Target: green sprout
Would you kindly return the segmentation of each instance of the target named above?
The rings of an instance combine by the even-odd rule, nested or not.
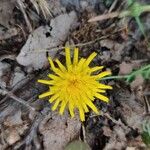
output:
[[[140,16],[141,14],[145,12],[149,12],[150,10],[150,5],[142,5],[139,3],[135,1],[137,0],[127,0],[128,8],[128,10],[121,12],[119,16],[120,18],[128,16],[130,16],[134,17],[139,27],[139,28],[144,36],[146,38],[147,38],[145,32],[144,27],[141,21]]]
[[[142,137],[143,142],[148,146],[146,147],[149,147],[150,149],[150,121],[144,121],[143,126],[142,124],[143,131],[141,135]]]
[[[140,15],[144,12],[146,11],[150,11],[150,5],[143,5],[143,6],[139,3],[134,0],[128,0],[127,3],[128,3],[128,7],[130,11],[130,15],[134,17],[139,27],[139,28],[144,36],[146,38],[147,38],[145,32],[144,27],[140,19]]]
[[[126,81],[126,82],[130,83],[137,77],[135,76],[142,75],[143,79],[146,79],[144,80],[148,79],[147,80],[150,79],[150,64],[149,64],[145,66],[144,66],[139,69],[134,71],[131,73],[130,74],[121,76],[122,75],[118,76],[109,76],[102,79],[102,80],[115,79],[125,79]]]
[[[142,33],[146,39],[147,39],[143,25],[140,19],[140,15],[145,12],[150,12],[150,5],[142,5],[142,4],[137,2],[134,0],[127,0],[127,4],[128,6],[127,10],[126,10],[119,12],[114,12],[97,16],[88,20],[88,22],[100,21],[101,20],[112,18],[116,17],[121,18],[130,16],[135,18],[136,21]]]

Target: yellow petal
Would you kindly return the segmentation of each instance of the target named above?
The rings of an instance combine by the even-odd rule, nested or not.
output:
[[[53,92],[49,91],[44,93],[40,95],[39,94],[39,98],[43,98],[54,94]]]
[[[105,93],[106,91],[102,89],[100,89],[97,87],[91,84],[91,86],[89,85],[87,85],[92,92],[93,93],[94,92],[95,93],[100,92],[101,93]]]
[[[90,63],[94,58],[97,54],[94,52],[86,59],[85,65],[88,66]]]
[[[85,121],[85,115],[83,109],[81,105],[78,106],[78,107],[80,118],[81,121]]]
[[[66,78],[66,74],[60,70],[58,68],[58,70],[54,72],[61,78],[65,79]]]
[[[57,99],[55,103],[52,108],[52,111],[56,110],[56,109],[58,106],[60,102],[60,99]]]
[[[77,72],[79,73],[83,68],[83,64],[85,63],[86,59],[82,58],[81,58],[77,66]]]
[[[92,72],[90,73],[101,70],[105,67],[103,66],[95,66],[97,67],[90,68],[90,72]]]
[[[98,88],[103,89],[112,89],[112,87],[111,86],[99,83],[99,84]]]
[[[86,113],[90,111],[89,110],[85,102],[83,102],[82,105],[83,108]]]
[[[111,75],[111,72],[109,71],[105,71],[97,75],[93,76],[94,78],[99,79],[100,79],[108,75]]]
[[[62,115],[64,112],[64,110],[67,104],[67,101],[65,100],[63,100],[60,107],[59,113]]]
[[[48,77],[52,79],[57,81],[60,80],[60,77],[57,76],[52,74],[48,74]]]
[[[84,112],[82,105],[82,103],[83,103],[81,98],[79,94],[75,95],[72,97],[72,98],[75,103],[75,104],[79,111],[80,119],[81,121],[85,121],[85,117]]]
[[[49,62],[52,70],[54,71],[56,68],[51,58],[52,57],[48,57]]]
[[[86,96],[87,97],[92,100],[94,99],[91,89],[87,89],[89,88],[86,86],[82,87],[83,91],[84,89],[85,94],[83,94],[80,90],[80,95],[82,98],[83,100]]]
[[[92,103],[90,99],[84,99],[86,100],[86,104],[97,114],[99,114],[99,112],[95,105]]]
[[[105,96],[102,95],[98,93],[96,93],[95,96],[96,97],[101,100],[108,103],[109,101],[109,99]]]
[[[54,81],[50,80],[38,80],[38,82],[43,84],[54,85],[56,83]]]
[[[61,68],[59,69],[55,67],[54,63],[53,62],[52,59],[50,57],[48,57],[48,60],[49,60],[51,67],[52,70],[58,75],[62,77],[64,77],[64,74],[61,72],[66,70],[65,67],[63,68],[63,65],[60,62],[59,60],[56,60],[57,64],[59,64],[58,66],[60,67],[61,66]],[[61,70],[63,70],[61,71]],[[63,68],[63,69],[62,68]],[[60,69],[61,69],[61,70]]]
[[[59,96],[59,93],[57,93],[53,95],[49,100],[50,104],[51,103],[56,100]]]
[[[66,70],[65,66],[63,65],[62,64],[57,58],[56,60],[55,60],[57,64],[61,70],[61,71],[65,72]]]
[[[90,92],[87,91],[86,93],[88,98],[92,101],[94,100],[94,97],[91,90]]]
[[[77,48],[74,49],[74,54],[73,63],[74,65],[78,63],[78,57],[79,49]]]
[[[94,91],[101,93],[105,93],[107,91],[99,89]]]
[[[90,82],[86,84],[86,87],[91,91],[97,91],[98,89],[97,85],[94,84],[94,80],[93,82],[89,81]]]
[[[67,69],[71,64],[71,59],[70,52],[70,48],[68,47],[65,48],[66,58],[66,63]]]

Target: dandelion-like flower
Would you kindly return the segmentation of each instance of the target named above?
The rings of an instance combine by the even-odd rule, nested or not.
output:
[[[95,52],[90,55],[87,59],[83,58],[82,57],[79,61],[78,58],[79,49],[77,48],[74,49],[74,53],[73,60],[71,60],[70,52],[70,48],[65,48],[66,58],[66,66],[64,66],[57,58],[55,61],[57,65],[58,66],[55,65],[50,57],[49,58],[48,57],[51,68],[54,73],[55,74],[48,74],[49,79],[51,80],[38,80],[38,82],[49,85],[49,91],[40,95],[39,94],[39,98],[50,97],[49,102],[54,104],[52,108],[53,111],[57,109],[58,106],[59,108],[59,113],[62,115],[66,107],[68,108],[70,113],[71,117],[74,117],[74,109],[76,108],[79,110],[80,120],[83,121],[85,120],[85,113],[88,112],[90,107],[96,114],[99,114],[99,112],[95,105],[93,103],[94,99],[96,98],[101,100],[105,102],[109,102],[109,99],[105,96],[100,93],[106,93],[106,89],[112,89],[112,87],[111,86],[100,83],[99,84],[100,79],[106,76],[111,74],[111,72],[107,71],[102,72],[98,74],[93,73],[102,70],[103,66],[101,66],[89,67],[90,62],[92,61],[97,54]]]

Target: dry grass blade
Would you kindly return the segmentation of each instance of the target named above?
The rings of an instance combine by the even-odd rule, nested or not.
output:
[[[38,14],[40,13],[40,9],[41,10],[43,15],[45,19],[49,16],[53,16],[52,15],[49,8],[48,3],[47,4],[46,0],[30,0],[33,5],[35,8]]]
[[[35,8],[38,14],[40,13],[38,3],[34,0],[30,0],[33,5]]]
[[[46,16],[52,16],[52,15],[49,9],[47,2],[44,0],[39,0],[39,4],[43,14],[46,20]]]
[[[18,97],[14,94],[13,93],[12,91],[8,91],[0,82],[1,94],[3,92],[5,96],[6,94],[6,99],[5,98],[0,101],[0,105],[3,101],[4,103],[4,100],[8,99],[7,98],[7,96],[20,103],[28,108],[29,110],[36,111],[34,107],[33,107],[26,101]]]
[[[101,15],[94,17],[88,20],[88,22],[92,22],[99,21],[112,18],[119,17],[120,18],[130,15],[130,11],[123,11],[121,12],[114,12]]]
[[[32,27],[27,15],[25,11],[25,6],[23,2],[21,0],[17,0],[17,2],[21,11],[22,12],[27,25],[30,33],[31,31],[32,33]]]
[[[112,12],[114,13],[110,13],[102,15],[97,16],[92,18],[87,21],[89,22],[100,21],[106,19],[117,17],[119,16],[119,12]]]

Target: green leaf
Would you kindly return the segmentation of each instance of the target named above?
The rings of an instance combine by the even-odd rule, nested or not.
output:
[[[88,144],[85,143],[81,141],[76,141],[78,140],[74,141],[69,144],[65,147],[65,150],[91,150],[91,149]]]
[[[143,142],[148,146],[150,146],[150,135],[146,132],[144,132],[141,134]]]
[[[150,79],[150,68],[149,70],[143,71],[142,74],[143,78],[146,79]]]
[[[135,75],[131,75],[133,74],[129,75],[129,77],[127,77],[126,82],[130,83],[134,81],[135,77]]]
[[[143,8],[142,8],[140,3],[135,2],[131,5],[130,5],[129,9],[130,11],[130,15],[134,17],[139,17],[143,11]]]
[[[135,17],[135,19],[139,27],[139,28],[146,39],[146,36],[143,25],[141,22],[139,17]]]
[[[143,131],[141,135],[143,141],[149,148],[150,146],[150,121],[145,121],[143,124]]]
[[[128,7],[129,6],[130,6],[136,1],[134,0],[127,0]]]
[[[148,66],[145,66],[137,70],[132,72],[132,73],[127,76],[126,81],[126,82],[130,83],[137,77],[135,76],[142,75],[143,79],[147,80],[145,79],[149,80],[150,78],[150,65],[146,65]]]

